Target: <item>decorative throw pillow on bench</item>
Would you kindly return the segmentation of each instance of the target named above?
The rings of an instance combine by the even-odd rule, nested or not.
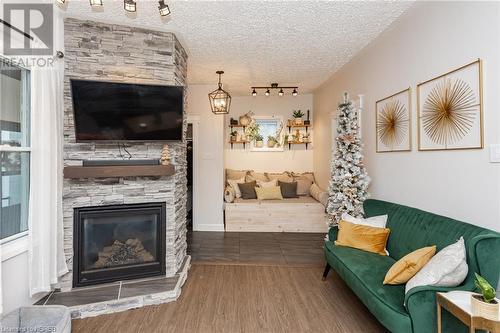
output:
[[[337,240],[333,243],[338,246],[343,246],[350,247],[385,256],[388,255],[386,248],[386,244],[389,236],[390,230],[386,228],[373,227],[364,225],[356,224],[341,220],[338,227],[339,229]]]
[[[293,179],[293,180],[297,182],[297,195],[302,196],[308,196],[310,195],[310,191],[311,185],[315,182],[314,175],[313,173],[309,172],[305,172],[301,174],[292,173]]]
[[[239,183],[238,186],[239,187],[241,194],[241,198],[244,199],[256,199],[257,197],[255,189],[256,189],[256,181],[251,181],[253,182]]]
[[[282,200],[283,198],[280,187],[279,186],[275,186],[273,187],[262,188],[260,187],[255,187],[255,190],[257,197],[258,200]]]
[[[257,180],[257,185],[262,188],[270,187],[274,187],[277,186],[277,180],[275,180],[265,181]]]
[[[283,182],[278,180],[278,184],[283,198],[296,198],[297,196],[297,186],[298,186],[297,182]]]
[[[241,198],[241,192],[239,186],[237,185],[245,182],[245,177],[244,177],[240,179],[228,179],[227,181],[228,183],[234,191],[235,193],[235,197],[237,198]]]

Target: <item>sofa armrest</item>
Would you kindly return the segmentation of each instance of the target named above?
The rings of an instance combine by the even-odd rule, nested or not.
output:
[[[405,306],[410,315],[413,328],[413,333],[420,333],[435,332],[437,325],[436,296],[436,292],[447,292],[457,290],[471,291],[474,290],[474,286],[473,281],[468,279],[462,286],[454,287],[444,287],[422,286],[411,289],[405,296]],[[443,324],[443,332],[460,332],[465,326],[450,314],[443,312],[442,322]]]
[[[338,226],[332,226],[334,227],[330,227],[328,233],[329,241],[333,242],[337,239],[338,231]]]

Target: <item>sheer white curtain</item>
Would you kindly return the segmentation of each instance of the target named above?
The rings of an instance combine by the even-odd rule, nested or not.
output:
[[[63,175],[62,170],[63,120],[64,60],[55,58],[53,66],[35,67],[31,69],[31,149],[29,215],[29,269],[30,295],[51,291],[53,284],[58,283],[58,277],[68,272],[64,256],[63,243],[62,188]],[[64,38],[63,33],[63,22],[61,14],[56,10],[54,14],[54,51],[63,49]]]
[[[33,68],[31,74],[32,99],[31,110],[31,172],[29,222],[29,258],[30,280],[30,295],[50,291],[53,284],[57,283],[57,278],[68,271],[66,266],[63,249],[62,200],[62,168],[63,108],[63,74],[62,61],[56,61],[54,68]]]

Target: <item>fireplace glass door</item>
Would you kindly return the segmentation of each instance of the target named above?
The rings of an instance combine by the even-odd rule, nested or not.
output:
[[[165,274],[165,203],[148,203],[142,204],[79,208],[75,209],[75,231],[74,248],[75,252],[74,269],[74,287],[142,277]]]

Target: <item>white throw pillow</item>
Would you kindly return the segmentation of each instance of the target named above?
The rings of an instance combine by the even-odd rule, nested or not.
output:
[[[433,256],[425,266],[414,276],[407,282],[405,290],[406,293],[413,288],[426,285],[429,286],[455,287],[461,284],[467,276],[468,270],[468,266],[466,260],[466,252],[463,237],[461,237],[457,242],[446,247]]]
[[[234,191],[236,198],[241,198],[241,192],[238,185],[245,182],[245,177],[244,177],[240,179],[229,179],[227,180],[229,184]]]
[[[257,185],[262,188],[268,188],[277,186],[277,179],[274,179],[270,181],[265,181],[257,180]]]
[[[343,213],[341,218],[345,221],[356,224],[370,226],[372,227],[385,228],[387,223],[388,215],[384,215],[376,216],[368,218],[356,218],[346,213]]]

